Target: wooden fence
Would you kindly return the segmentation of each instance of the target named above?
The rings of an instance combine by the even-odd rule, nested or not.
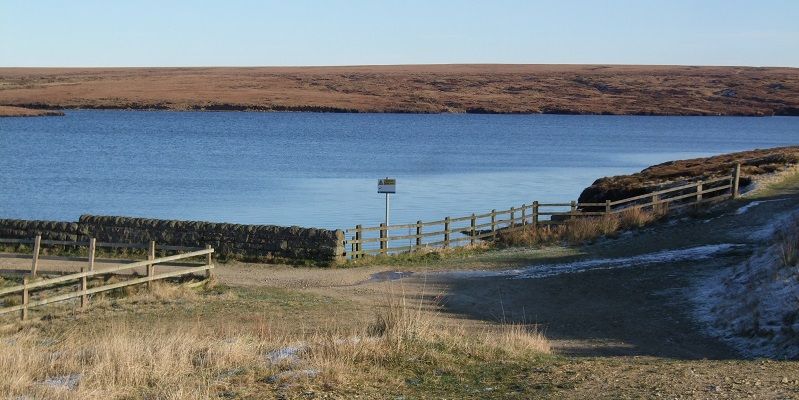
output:
[[[574,218],[595,217],[619,213],[626,209],[634,207],[642,208],[666,207],[671,210],[707,202],[737,197],[739,192],[740,165],[736,165],[731,175],[704,181],[698,181],[615,201],[607,201],[603,203],[580,203],[573,201],[566,203],[541,203],[537,201],[508,209],[453,218],[449,217],[435,221],[407,224],[364,227],[360,225],[346,230],[348,237],[345,245],[349,250],[346,257],[354,259],[370,255],[383,255],[417,251],[424,248],[442,247],[447,248],[474,244],[481,240],[495,240],[499,232],[519,229],[527,227],[535,228],[539,225],[557,225]]]
[[[210,245],[203,248],[158,245],[154,241],[147,244],[99,243],[94,239],[84,242],[42,240],[40,235],[32,239],[0,239],[0,243],[11,244],[33,244],[33,251],[32,255],[11,255],[15,258],[32,258],[30,275],[24,277],[22,285],[0,288],[0,298],[17,294],[21,296],[21,304],[0,309],[0,315],[13,312],[20,311],[22,320],[27,319],[30,308],[81,297],[81,308],[88,306],[89,295],[132,285],[151,282],[156,280],[201,272],[205,272],[205,276],[211,278],[214,266],[211,255],[215,251]],[[49,259],[86,262],[80,272],[55,277],[30,280],[39,274],[38,265],[42,245],[88,246],[88,257],[46,257]],[[142,261],[122,260],[105,260],[123,264],[95,270],[96,250],[101,247],[147,249],[147,259]],[[91,277],[127,271],[132,272],[136,268],[145,268],[146,274],[142,277],[136,277],[120,282],[89,288],[87,280]],[[52,290],[63,291],[64,286],[69,286],[71,281],[75,291],[44,297],[41,292]],[[166,251],[186,251],[188,252],[156,258],[156,249]],[[175,263],[174,261],[205,256],[204,263]],[[156,274],[156,265],[178,267],[179,269]],[[33,289],[37,290],[38,298],[32,299]]]

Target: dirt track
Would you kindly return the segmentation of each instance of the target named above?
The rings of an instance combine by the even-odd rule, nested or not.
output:
[[[122,109],[312,111],[341,112],[423,112],[609,114],[697,115],[799,115],[799,69],[784,68],[662,66],[555,65],[418,65],[406,66],[203,68],[127,68],[101,69],[0,68],[0,105],[29,106],[35,108],[99,108]]]

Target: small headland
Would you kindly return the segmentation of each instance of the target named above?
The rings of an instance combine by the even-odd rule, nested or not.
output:
[[[48,116],[62,116],[65,114],[63,112],[55,110],[35,109],[26,108],[22,107],[8,106],[0,106],[0,117],[25,117]]]
[[[709,157],[671,161],[648,167],[638,173],[601,178],[582,191],[578,201],[582,203],[599,203],[609,200],[613,201],[678,186],[686,181],[708,180],[731,174],[731,170],[737,163],[741,163],[741,187],[745,188],[760,179],[789,170],[799,164],[799,146],[759,149]]]

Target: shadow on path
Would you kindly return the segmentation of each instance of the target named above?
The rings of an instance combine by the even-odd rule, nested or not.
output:
[[[690,316],[692,307],[683,293],[690,287],[690,276],[695,276],[705,270],[735,260],[720,258],[701,266],[682,263],[642,266],[623,269],[597,270],[537,279],[509,279],[505,277],[471,278],[457,279],[449,282],[449,292],[443,304],[447,311],[476,319],[517,323],[537,323],[544,329],[547,337],[555,341],[559,353],[578,356],[628,356],[641,355],[685,359],[730,359],[739,357],[733,350],[716,340],[703,335]]]

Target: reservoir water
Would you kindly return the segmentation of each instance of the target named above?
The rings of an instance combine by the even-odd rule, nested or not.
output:
[[[582,189],[599,177],[634,172],[648,166],[670,160],[799,143],[799,118],[583,116],[539,115],[459,115],[198,112],[88,111],[67,111],[64,117],[30,118],[0,118],[0,218],[75,220],[82,214],[135,216],[255,224],[266,224],[345,228],[358,224],[373,225],[383,221],[384,197],[376,192],[377,178],[397,177],[397,194],[392,197],[392,223],[404,223],[491,211],[534,201],[574,201]]]

